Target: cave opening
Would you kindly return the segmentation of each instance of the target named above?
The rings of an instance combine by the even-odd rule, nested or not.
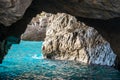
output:
[[[57,4],[54,4],[54,2],[50,0],[47,1],[43,0],[33,0],[32,4],[30,6],[27,10],[24,15],[20,20],[13,24],[9,27],[4,28],[4,26],[2,25],[0,25],[1,26],[0,29],[2,31],[0,31],[4,37],[0,38],[1,40],[1,41],[5,39],[10,36],[14,36],[18,38],[19,40],[21,35],[26,30],[27,26],[33,17],[34,17],[38,14],[39,14],[43,11],[50,13],[55,13],[59,12],[70,13],[61,9],[63,8],[61,8],[57,7]],[[120,27],[119,28],[120,24],[120,18],[115,18],[106,20],[94,19],[80,17],[76,16],[77,20],[83,22],[87,25],[95,28],[109,43],[110,41],[111,46],[116,54],[120,54]],[[54,66],[56,66],[59,64],[56,65],[56,63],[52,66],[48,63],[50,68],[49,68],[51,71],[55,69],[57,70],[58,69]],[[40,56],[33,55],[32,57],[37,59],[38,58],[39,60]],[[120,69],[120,63],[118,62],[115,64],[119,65],[115,68]],[[118,56],[117,61],[119,61],[118,58],[120,59],[120,56]],[[41,65],[46,65],[47,64],[41,63]],[[49,73],[45,74],[48,75],[49,78]],[[41,66],[45,69],[46,67]],[[46,61],[46,63],[49,62],[50,61]],[[39,67],[40,65],[35,65]],[[37,64],[40,64],[38,61]],[[46,69],[45,73],[48,70]],[[92,67],[92,69],[90,68],[92,71],[93,69]],[[61,62],[57,62],[60,63],[61,65]],[[101,66],[100,70],[102,68]],[[32,63],[28,64],[29,65]],[[40,71],[43,72],[45,71]],[[18,41],[17,43],[19,43]],[[66,64],[65,62],[64,64]],[[62,66],[64,66],[63,64]],[[89,67],[88,65],[87,67]],[[54,75],[53,73],[52,75]],[[30,78],[30,75],[29,76]]]
[[[33,17],[34,17],[38,14],[39,14],[43,11],[50,13],[55,13],[59,12],[70,13],[64,10],[61,9],[63,8],[57,7],[60,5],[58,5],[51,0],[46,1],[44,0],[33,0],[32,4],[30,6],[25,13],[22,19],[21,19],[15,23],[10,26],[11,27],[4,28],[4,27],[2,24],[1,26],[3,26],[3,28],[1,27],[2,28],[1,31],[2,35],[3,33],[3,37],[1,38],[2,40],[9,36],[14,36],[20,39],[21,34],[24,33],[25,29],[26,31],[27,25],[28,24],[29,24]],[[83,22],[87,25],[95,28],[109,43],[110,41],[111,46],[116,54],[120,54],[120,44],[119,46],[120,42],[120,36],[119,38],[120,32],[120,18],[115,18],[106,20],[94,19],[80,17],[76,16],[76,17],[79,21]],[[118,56],[119,57],[120,59],[120,56]]]

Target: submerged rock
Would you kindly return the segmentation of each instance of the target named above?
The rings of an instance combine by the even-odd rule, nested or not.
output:
[[[32,0],[0,0],[0,23],[4,24],[5,26],[9,26],[13,23],[20,19],[24,14],[24,13],[29,6],[31,4]]]
[[[90,64],[95,64],[106,65],[110,66],[114,65],[114,63],[116,56],[113,52],[111,48],[109,43],[93,28],[88,26],[81,22],[77,21],[78,20],[74,17],[68,14],[63,13],[59,13],[57,14],[50,14],[49,18],[48,19],[47,29],[46,33],[46,37],[42,48],[44,57],[52,59],[65,60],[73,60],[82,62]],[[48,13],[43,13],[46,14]]]

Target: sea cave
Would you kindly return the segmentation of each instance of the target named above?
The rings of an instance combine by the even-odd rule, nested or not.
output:
[[[48,1],[42,0],[0,0],[0,80],[120,80],[120,22],[120,1],[94,0],[46,0]]]

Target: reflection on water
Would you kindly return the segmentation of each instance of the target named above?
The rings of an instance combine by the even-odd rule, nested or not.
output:
[[[2,64],[0,64],[0,80],[35,80],[120,80],[120,72],[112,68],[104,66],[93,65],[89,65],[72,61],[59,61],[43,59],[42,53],[40,49],[41,49],[42,43],[43,42],[35,42],[25,41],[21,41],[21,42],[19,45],[17,44],[12,45],[12,46],[5,58]]]

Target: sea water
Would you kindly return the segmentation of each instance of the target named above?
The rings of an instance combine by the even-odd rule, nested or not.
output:
[[[0,64],[0,80],[120,80],[120,72],[117,70],[116,70],[113,68],[105,66],[94,65],[90,65],[83,63],[81,63],[73,61],[64,61],[54,60],[44,59],[42,53],[41,47],[43,42],[29,41],[21,41],[20,44],[13,44],[10,49],[8,53],[5,57],[2,64]]]

